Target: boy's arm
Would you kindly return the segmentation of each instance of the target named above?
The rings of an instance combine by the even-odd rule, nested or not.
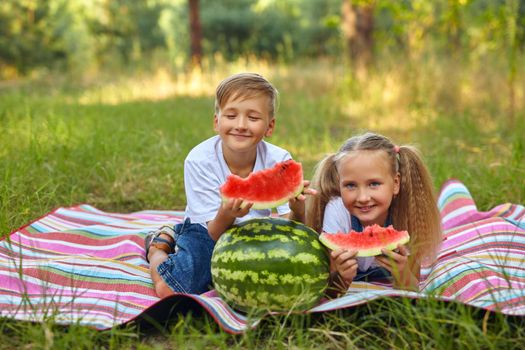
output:
[[[301,210],[292,210],[288,213],[283,216],[284,217],[297,222],[305,223],[305,216],[304,201],[303,204],[303,209]],[[289,201],[296,200],[297,202],[297,199],[293,199]]]
[[[305,223],[305,200],[303,199],[299,200],[297,196],[294,198],[290,199],[289,203],[290,211],[289,213],[280,216],[290,220],[297,221],[303,223]],[[300,195],[303,197],[305,196]]]
[[[245,203],[240,199],[231,199],[226,202],[221,204],[215,218],[208,222],[208,232],[210,236],[214,241],[218,240],[223,233],[232,225],[237,217],[242,217],[246,215],[249,211],[253,204],[254,203]]]
[[[306,195],[317,195],[317,190],[309,188],[310,181],[304,179],[303,186],[303,191],[296,197],[289,200],[289,206],[291,211],[288,213],[281,216],[287,218],[288,219],[305,223],[305,205]]]

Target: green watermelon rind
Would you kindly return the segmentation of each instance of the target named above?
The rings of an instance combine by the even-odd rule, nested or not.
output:
[[[243,208],[249,203],[253,203],[252,209],[260,210],[263,209],[272,209],[277,207],[300,195],[304,189],[304,185],[302,183],[293,191],[292,195],[281,198],[275,201],[261,202],[252,201],[248,199],[242,198],[243,202],[240,207]],[[227,202],[231,198],[224,196],[220,195],[223,203]]]
[[[318,240],[318,234],[312,229],[300,223],[282,218],[267,217],[248,220],[230,228],[216,243],[212,257],[211,267],[214,286],[219,295],[231,306],[238,310],[248,313],[306,311],[318,303],[328,285],[329,271],[329,257],[327,251]],[[280,249],[287,253],[283,256],[272,254]],[[317,258],[315,264],[308,260]],[[311,254],[310,258],[301,258],[302,253],[305,257]],[[265,253],[257,259],[257,253]],[[232,279],[231,273],[238,274]]]
[[[368,249],[357,249],[357,257],[368,257],[375,256],[383,254],[382,249],[390,250],[391,251],[397,248],[399,244],[403,245],[409,242],[411,240],[407,232],[404,236],[395,241],[380,247],[376,247]],[[320,242],[328,248],[332,250],[347,249],[354,249],[348,246],[344,247],[337,244],[330,240],[329,236],[334,234],[322,232],[319,238]]]

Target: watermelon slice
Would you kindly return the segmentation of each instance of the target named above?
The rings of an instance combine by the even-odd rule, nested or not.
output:
[[[299,195],[303,189],[303,176],[301,163],[290,160],[278,163],[272,168],[259,171],[252,173],[246,178],[242,178],[236,175],[229,175],[225,183],[221,186],[220,190],[223,201],[233,198],[237,198],[242,199],[247,202],[254,202],[253,209],[266,209],[276,207]]]
[[[358,251],[357,257],[364,257],[380,255],[382,249],[392,250],[396,249],[399,244],[406,244],[410,239],[407,231],[401,231],[395,230],[392,226],[383,227],[376,224],[368,226],[361,232],[352,231],[348,233],[338,233],[334,234],[328,233],[322,233],[319,240],[327,247],[333,250],[344,249],[354,250]]]

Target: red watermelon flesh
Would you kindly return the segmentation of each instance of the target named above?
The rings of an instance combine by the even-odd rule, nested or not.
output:
[[[406,244],[410,239],[407,231],[398,231],[391,226],[383,227],[376,224],[368,226],[361,232],[352,231],[348,233],[321,233],[320,240],[324,245],[333,250],[343,249],[354,250],[358,252],[357,256],[360,257],[374,256],[382,254],[381,249],[394,250],[400,244]]]
[[[277,207],[300,194],[303,189],[303,175],[301,163],[290,160],[278,163],[272,168],[259,171],[252,173],[246,178],[242,178],[236,175],[229,175],[226,181],[220,188],[221,195],[224,201],[237,198],[254,203],[252,209],[265,209]]]

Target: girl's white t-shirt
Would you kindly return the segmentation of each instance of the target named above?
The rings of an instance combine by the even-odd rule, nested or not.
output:
[[[325,209],[322,231],[330,233],[347,233],[352,230],[351,217],[343,202],[341,197],[333,197],[328,203]],[[374,257],[357,257],[358,265],[358,270],[363,272],[372,267],[378,267]]]
[[[189,153],[184,162],[184,181],[187,204],[185,212],[185,218],[189,218],[192,223],[199,223],[207,227],[207,222],[214,219],[221,204],[221,198],[219,189],[231,172],[224,159],[221,138],[216,135],[195,146]],[[290,153],[283,149],[262,140],[257,146],[257,154],[253,172],[273,167],[276,163],[291,159]],[[255,217],[265,217],[271,214],[271,209],[259,210],[252,209],[244,217],[235,219],[235,224]],[[290,212],[289,205],[285,203],[277,208],[277,214],[282,215]]]

